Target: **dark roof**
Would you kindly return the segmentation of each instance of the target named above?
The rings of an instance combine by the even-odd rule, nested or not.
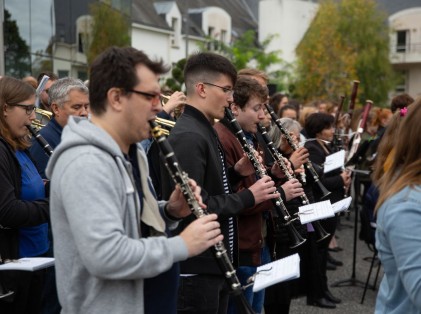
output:
[[[154,1],[146,0],[133,0],[132,5],[132,21],[143,25],[169,30],[171,29],[166,22],[164,17],[158,14],[154,6]]]
[[[224,0],[176,0],[177,5],[182,15],[189,9],[193,9],[209,7],[213,6],[222,8],[231,16],[232,22],[232,27],[233,35],[237,36],[249,29],[253,29],[257,31],[258,27],[257,18],[257,12],[252,12],[257,8],[249,5],[249,2],[253,4],[253,0],[232,0],[228,1]],[[163,16],[158,15],[152,3],[161,1],[147,0],[133,0],[133,5],[132,20],[140,24],[152,26],[160,28],[169,29],[169,28]],[[189,21],[191,28],[189,31],[190,34],[200,35],[199,25],[200,21],[198,21],[193,18],[193,19]]]
[[[377,0],[378,3],[380,7],[384,9],[389,15],[391,15],[398,12],[403,10],[417,7],[421,7],[421,1],[419,0]]]

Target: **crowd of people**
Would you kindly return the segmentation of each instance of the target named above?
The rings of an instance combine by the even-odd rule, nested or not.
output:
[[[306,296],[308,305],[334,310],[342,301],[329,291],[328,272],[343,264],[332,253],[342,249],[334,239],[340,216],[303,224],[296,218],[303,202],[340,201],[350,194],[354,174],[344,167],[325,173],[322,168],[328,156],[351,145],[363,113],[357,109],[351,117],[337,112],[339,106],[332,101],[319,100],[303,105],[282,92],[269,95],[267,74],[251,68],[237,70],[227,58],[207,51],[194,54],[187,59],[184,71],[185,92],[175,91],[163,98],[159,78],[169,70],[161,61],[154,61],[138,49],[110,47],[91,63],[89,83],[68,77],[59,79],[54,73],[43,73],[35,80],[1,77],[0,85],[0,265],[26,257],[55,257],[55,266],[31,272],[14,270],[0,271],[0,313],[194,313],[243,313],[251,308],[254,313],[288,313],[293,298]],[[352,195],[359,201],[370,200],[370,218],[377,223],[376,244],[385,272],[376,303],[377,313],[421,313],[421,256],[416,228],[420,226],[421,192],[421,102],[405,94],[394,97],[390,109],[375,107],[368,112],[360,143],[354,156],[347,156],[348,163],[373,174],[356,181],[364,188],[359,195]],[[249,284],[258,267],[296,253],[300,256],[300,278],[275,284],[257,292]],[[166,168],[160,148],[151,135],[151,123],[157,117],[164,122],[169,134],[165,140],[173,152],[196,201],[206,214],[200,217],[192,213],[192,201]],[[52,155],[47,154],[36,138],[30,138],[28,129],[36,121],[38,133],[53,149]],[[227,263],[235,267],[235,274],[223,274],[218,256],[222,246]],[[249,305],[239,302],[230,278],[235,275],[244,288],[242,298]],[[36,91],[45,74],[49,78],[43,89]],[[340,133],[338,129],[347,127],[351,132]],[[279,214],[284,207],[289,218]],[[341,141],[333,140],[341,134]]]

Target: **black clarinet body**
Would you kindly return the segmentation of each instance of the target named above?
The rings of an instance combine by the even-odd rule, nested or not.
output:
[[[269,104],[265,104],[266,107],[271,116],[272,121],[275,123],[285,137],[292,149],[295,151],[299,148],[298,147],[294,142],[292,138],[288,132],[282,125],[280,121],[280,119],[273,110],[271,106]],[[326,198],[331,192],[327,190],[321,182],[319,176],[313,166],[310,160],[304,164],[304,165],[306,169],[310,172],[313,178],[314,182],[315,182],[322,193],[323,196],[320,198],[322,199]]]
[[[258,130],[261,134],[263,139],[264,139],[265,143],[269,150],[273,159],[280,167],[289,181],[295,178],[289,171],[287,166],[284,161],[282,154],[275,147],[273,142],[270,138],[267,132],[265,127],[258,123]],[[331,235],[324,230],[319,221],[313,221],[312,224],[318,236],[317,243],[325,239]],[[304,193],[300,197],[303,205],[307,205],[311,203],[310,202],[306,194]]]
[[[225,108],[225,114],[234,130],[235,134],[241,145],[243,149],[253,166],[256,172],[256,175],[260,178],[265,175],[267,175],[267,172],[265,168],[259,161],[255,155],[254,150],[247,141],[244,133],[240,126],[234,117],[230,109]],[[279,196],[272,200],[277,215],[281,220],[281,225],[285,226],[291,241],[290,246],[292,248],[298,247],[306,241],[297,231],[292,223],[293,220],[286,207],[281,197]],[[275,224],[275,228],[279,225]]]
[[[31,134],[37,141],[42,147],[45,153],[49,156],[51,156],[53,152],[53,150],[52,148],[47,141],[43,138],[41,134],[34,129],[31,125],[27,125],[26,127],[27,127]]]
[[[200,207],[188,182],[189,179],[187,174],[181,168],[172,148],[158,124],[154,121],[149,121],[152,131],[152,135],[164,157],[165,165],[169,172],[175,183],[180,185],[183,194],[193,214],[198,218],[208,214],[208,212]],[[246,314],[255,314],[255,313],[245,298],[243,293],[243,289],[231,261],[224,244],[221,240],[217,244],[210,248],[225,278],[231,292],[235,299],[239,313]]]

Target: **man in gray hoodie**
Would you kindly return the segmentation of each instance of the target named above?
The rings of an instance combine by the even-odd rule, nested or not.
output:
[[[167,271],[177,262],[198,254],[223,239],[215,214],[209,215],[197,220],[176,237],[166,238],[168,228],[175,227],[179,219],[191,213],[179,187],[174,190],[168,201],[156,201],[150,181],[146,156],[135,144],[151,135],[149,123],[161,109],[160,97],[159,75],[167,71],[161,62],[151,61],[144,53],[132,48],[120,48],[112,47],[103,52],[93,63],[90,70],[90,98],[91,120],[71,116],[63,132],[61,142],[50,159],[46,172],[51,181],[51,220],[54,239],[58,293],[63,313],[125,313],[144,313],[144,283],[146,278],[151,278]],[[200,197],[200,188],[191,180],[191,185],[199,202],[204,206]]]

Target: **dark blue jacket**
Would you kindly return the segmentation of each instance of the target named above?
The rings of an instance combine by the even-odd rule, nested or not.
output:
[[[57,147],[61,140],[61,136],[63,128],[58,124],[54,117],[53,117],[46,126],[43,127],[40,131],[41,136],[44,138],[53,149]],[[32,144],[30,148],[30,152],[31,156],[35,162],[37,169],[43,179],[46,179],[45,171],[49,158],[41,146],[34,137]]]

